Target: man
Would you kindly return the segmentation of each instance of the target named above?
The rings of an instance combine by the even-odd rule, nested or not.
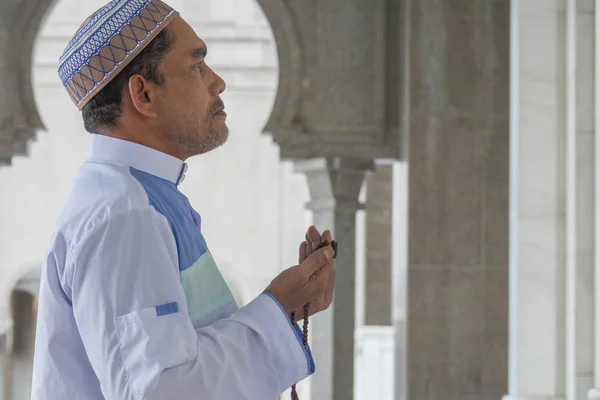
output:
[[[59,74],[73,101],[82,112],[85,128],[94,135],[92,155],[82,166],[53,236],[41,279],[32,398],[36,400],[141,399],[274,400],[282,391],[315,372],[310,349],[303,347],[300,328],[290,323],[289,315],[310,301],[312,314],[331,305],[335,276],[332,247],[314,251],[320,241],[333,239],[327,230],[322,235],[312,226],[300,248],[300,264],[284,271],[252,302],[239,310],[210,253],[200,229],[202,220],[178,188],[186,170],[186,158],[207,152],[225,143],[228,134],[224,106],[219,96],[225,89],[224,81],[205,63],[206,45],[172,8],[158,0],[114,0],[86,19],[59,60]],[[275,250],[265,245],[264,252]]]

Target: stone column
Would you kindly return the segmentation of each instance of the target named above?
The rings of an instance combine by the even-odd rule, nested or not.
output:
[[[12,400],[13,396],[12,384],[13,376],[13,350],[14,328],[9,328],[2,337],[2,340],[0,344],[0,352],[2,355],[0,358],[0,370],[1,374],[0,379],[2,382],[0,394],[0,400]]]
[[[393,399],[394,383],[397,379],[394,366],[394,328],[392,324],[392,257],[394,249],[392,210],[393,206],[394,166],[390,160],[378,160],[374,172],[367,175],[362,193],[365,209],[358,220],[361,235],[356,238],[363,241],[357,249],[357,255],[362,258],[362,263],[357,264],[357,268],[361,268],[357,275],[357,293],[356,304],[359,318],[355,335],[356,349],[355,386],[355,398]]]
[[[407,394],[399,393],[403,399],[452,400],[475,400],[500,399],[507,389],[508,329],[508,206],[509,184],[509,31],[510,5],[509,1],[437,0],[417,0],[403,3],[408,7],[409,34],[405,35],[406,57],[405,85],[408,89],[403,108],[407,113],[409,140],[409,180],[407,302],[407,336],[398,334],[398,339],[407,341],[398,345],[397,354],[406,354],[407,361],[398,359],[397,366],[407,365]]]
[[[309,339],[318,372],[310,378],[310,399],[332,399],[333,367],[333,310],[331,308],[312,317],[310,322]],[[335,201],[329,176],[326,159],[315,159],[295,162],[295,171],[306,174],[311,199],[306,207],[313,212],[313,222],[320,232],[326,229],[330,229],[335,237],[334,217]]]
[[[392,292],[393,300],[392,319],[394,334],[394,400],[408,400],[408,361],[407,312],[408,290],[407,286],[408,274],[408,213],[409,209],[408,176],[408,166],[406,162],[393,164],[394,173],[393,196],[393,228],[392,235],[394,245],[392,255],[392,275],[393,285]]]
[[[365,214],[366,224],[366,248],[365,287],[365,325],[386,326],[391,326],[392,314],[392,210],[393,176],[393,166],[391,163],[377,164],[374,172],[366,178],[366,210]]]
[[[505,400],[562,400],[565,395],[566,355],[565,283],[566,277],[566,163],[565,138],[567,93],[565,89],[566,66],[566,33],[565,2],[561,0],[512,0],[511,5],[511,127],[510,269],[510,325],[509,390]]]
[[[595,12],[593,21],[594,29],[594,84],[594,129],[595,133],[594,144],[594,165],[595,173],[594,177],[595,191],[594,207],[595,211],[594,226],[594,247],[595,251],[594,264],[594,363],[594,387],[588,393],[589,400],[600,400],[600,7],[599,0],[595,0]]]
[[[6,396],[4,394],[6,381],[5,383],[5,374],[6,352],[6,344],[7,340],[6,338],[6,334],[0,334],[0,400],[6,400]]]
[[[362,206],[358,200],[360,189],[366,173],[373,168],[372,162],[347,158],[300,161],[296,163],[296,171],[306,173],[312,201],[306,206],[313,211],[314,223],[320,231],[330,229],[339,244],[339,254],[336,262],[337,270],[336,292],[334,302],[330,309],[313,317],[311,324],[311,344],[318,371],[311,379],[311,399],[353,400],[354,385],[355,282],[355,262],[356,213]]]
[[[594,95],[593,81],[594,83],[594,0],[567,0],[566,5],[566,89],[567,93],[566,114],[566,148],[567,216],[566,301],[566,399],[585,399],[590,388],[594,386],[593,378],[594,358],[593,350],[594,340],[593,322],[594,316],[593,304],[594,276]]]
[[[14,324],[13,332],[14,336],[13,340],[11,366],[12,374],[11,381],[13,397],[7,399],[25,399],[31,397],[31,387],[36,320],[37,299],[31,293],[19,290],[15,290],[12,295]]]

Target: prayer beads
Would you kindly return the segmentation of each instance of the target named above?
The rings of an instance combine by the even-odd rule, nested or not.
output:
[[[310,303],[306,303],[303,308],[304,313],[303,320],[303,338],[302,342],[305,348],[308,349],[308,329],[309,319]],[[328,242],[330,241],[322,241],[318,246],[316,250],[320,249],[327,246],[331,245],[334,251],[334,259],[337,258],[338,252],[338,245],[336,241]],[[291,389],[291,400],[299,400],[296,388],[296,384],[294,384]],[[296,317],[295,312],[291,312],[291,323],[294,324],[296,323]]]

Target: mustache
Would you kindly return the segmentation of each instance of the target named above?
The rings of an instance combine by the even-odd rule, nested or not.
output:
[[[210,110],[211,115],[223,111],[225,107],[224,104],[224,103],[220,98],[216,100],[211,107]]]

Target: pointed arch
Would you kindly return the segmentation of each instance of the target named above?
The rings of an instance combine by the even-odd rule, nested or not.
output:
[[[9,61],[0,65],[0,165],[9,164],[13,155],[26,155],[28,142],[35,138],[37,130],[44,128],[36,106],[33,90],[32,79],[32,65],[34,44],[44,20],[51,10],[54,0],[4,0],[0,9],[0,59]]]

